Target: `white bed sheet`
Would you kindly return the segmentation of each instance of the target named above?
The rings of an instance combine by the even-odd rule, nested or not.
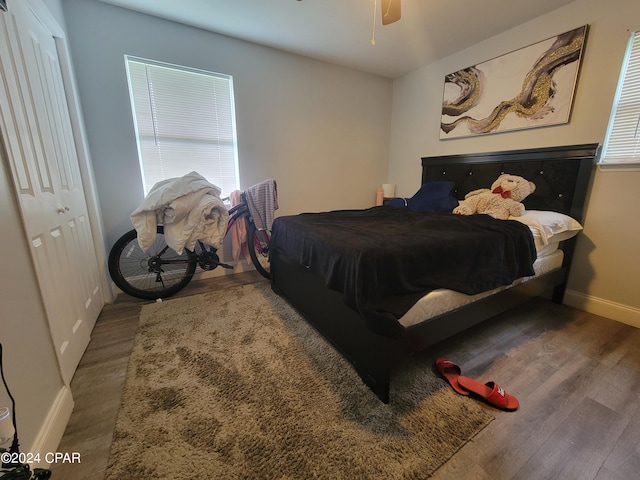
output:
[[[557,248],[559,244],[552,244],[539,249],[537,258],[533,265],[535,275],[518,279],[508,286],[501,287],[474,295],[468,295],[448,289],[437,289],[430,292],[419,300],[399,321],[405,327],[413,326],[441,314],[514,286],[525,282],[538,276],[560,268],[563,260],[563,252]]]

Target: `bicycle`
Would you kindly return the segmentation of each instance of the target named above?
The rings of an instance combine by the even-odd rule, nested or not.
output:
[[[233,270],[233,266],[221,262],[215,247],[207,245],[198,240],[193,251],[185,249],[180,256],[165,243],[163,226],[158,224],[155,242],[145,253],[140,247],[137,240],[137,232],[134,228],[118,239],[111,249],[108,260],[108,267],[111,278],[122,291],[132,296],[147,300],[153,300],[172,296],[187,286],[192,279],[198,265],[207,272],[219,267]],[[248,251],[254,267],[264,277],[270,280],[269,249],[270,231],[257,228],[247,202],[246,195],[243,191],[240,203],[230,208],[228,221],[225,237],[235,223],[244,219],[246,223]]]

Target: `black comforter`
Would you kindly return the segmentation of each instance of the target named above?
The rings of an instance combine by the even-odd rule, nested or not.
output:
[[[446,288],[469,294],[474,294],[512,283],[517,278],[534,274],[532,266],[537,254],[529,227],[515,221],[496,220],[486,215],[461,216],[447,213],[417,212],[385,206],[362,210],[348,210],[278,217],[273,225],[270,249],[322,276],[327,287],[343,293],[346,304],[360,313],[369,328],[382,334],[391,335],[399,333],[401,327],[397,321],[421,296],[436,288]]]

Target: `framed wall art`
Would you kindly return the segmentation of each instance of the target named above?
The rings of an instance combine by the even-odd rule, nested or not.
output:
[[[440,139],[456,138],[547,126],[568,123],[584,48],[588,26],[586,25],[490,60],[445,75],[440,134]]]

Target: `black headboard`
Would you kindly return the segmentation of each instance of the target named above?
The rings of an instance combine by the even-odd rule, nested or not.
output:
[[[580,145],[518,150],[486,153],[464,154],[422,158],[422,183],[437,181],[454,181],[453,195],[460,200],[470,191],[482,188],[489,188],[499,175],[506,173],[521,176],[535,183],[536,191],[524,200],[525,208],[533,210],[551,210],[567,214],[582,222],[583,207],[592,170],[598,151],[598,144],[584,144]]]

